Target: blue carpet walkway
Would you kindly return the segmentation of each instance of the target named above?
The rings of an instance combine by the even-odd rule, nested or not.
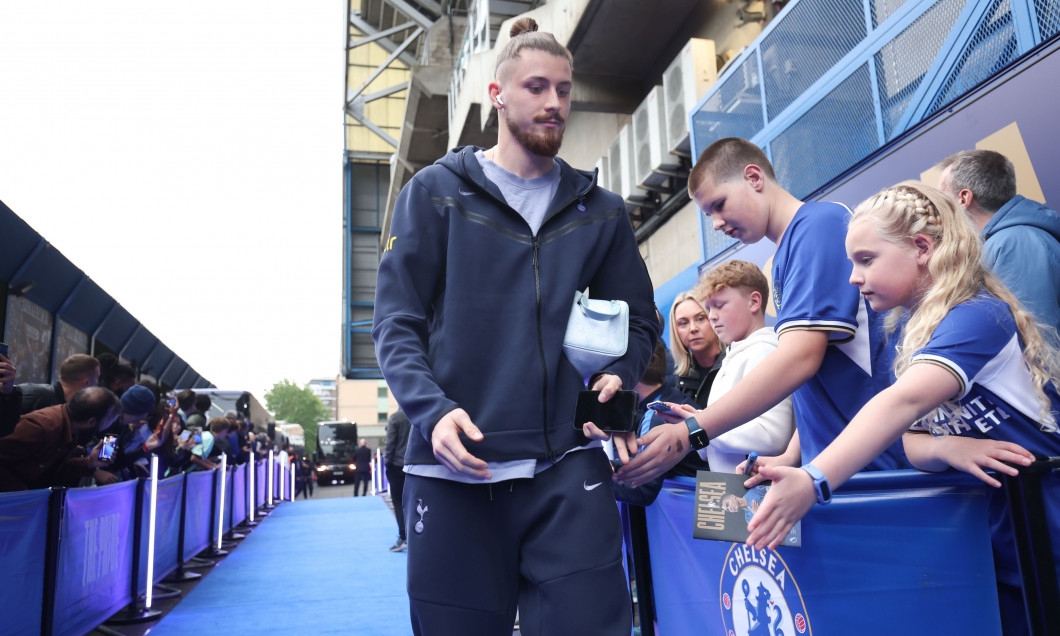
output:
[[[152,636],[185,636],[189,634],[337,634],[359,636],[407,636],[411,634],[405,585],[407,560],[404,553],[389,553],[396,535],[394,518],[385,502],[376,496],[284,502],[148,633]]]

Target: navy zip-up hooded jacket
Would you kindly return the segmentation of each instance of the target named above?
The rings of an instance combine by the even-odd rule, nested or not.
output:
[[[585,388],[583,379],[562,353],[562,342],[576,291],[588,289],[591,298],[626,300],[629,305],[629,341],[626,354],[603,370],[621,377],[623,388],[633,389],[646,367],[661,329],[655,314],[652,287],[621,198],[595,185],[595,173],[578,171],[557,159],[561,175],[555,197],[536,238],[520,214],[506,204],[499,189],[486,178],[474,154],[477,147],[457,148],[415,175],[399,194],[378,272],[373,333],[379,362],[387,383],[414,426],[405,456],[408,464],[437,463],[430,442],[434,426],[446,413],[461,407],[485,436],[481,442],[461,438],[470,453],[486,461],[554,458],[588,440],[573,425],[577,393]]]

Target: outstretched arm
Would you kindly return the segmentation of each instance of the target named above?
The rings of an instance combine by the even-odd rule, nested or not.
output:
[[[786,398],[818,371],[828,346],[829,331],[791,330],[780,335],[778,348],[735,385],[725,396],[694,417],[710,438],[717,436],[759,416]],[[690,448],[688,429],[684,422],[653,427],[644,437],[637,440],[638,444],[647,446],[636,458],[616,472],[615,479],[623,483],[644,483],[653,479],[678,463]]]
[[[945,470],[951,467],[972,474],[992,487],[1000,487],[1001,483],[986,473],[987,469],[1013,476],[1018,476],[1018,469],[1004,462],[1026,466],[1034,461],[1034,455],[1018,444],[1002,441],[949,435],[937,438],[923,432],[907,432],[903,437],[903,443],[908,458],[913,466],[921,470],[933,472]]]
[[[935,364],[914,364],[890,387],[878,394],[867,403],[834,441],[811,462],[825,474],[833,490],[837,488],[897,440],[913,423],[957,394],[961,384],[949,370]],[[800,468],[776,467],[762,469],[759,474],[774,482],[749,527],[748,545],[774,548],[780,543],[797,521],[803,517],[816,500],[812,478]]]

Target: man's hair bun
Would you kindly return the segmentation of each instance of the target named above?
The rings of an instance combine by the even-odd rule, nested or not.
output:
[[[508,61],[519,57],[522,50],[536,50],[564,58],[573,70],[573,59],[569,51],[557,41],[554,35],[546,32],[538,31],[538,24],[533,18],[523,17],[516,20],[510,28],[510,38],[496,58],[494,71],[495,77],[503,83],[509,79],[503,68]]]
[[[514,22],[510,30],[510,37],[513,38],[523,33],[530,32],[536,32],[538,29],[538,25],[536,21],[528,17],[523,17]]]

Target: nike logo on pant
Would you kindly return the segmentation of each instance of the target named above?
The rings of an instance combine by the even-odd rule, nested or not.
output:
[[[587,480],[583,482],[583,487],[586,491],[590,491],[600,486],[604,482],[600,482],[590,485],[587,481]]]

